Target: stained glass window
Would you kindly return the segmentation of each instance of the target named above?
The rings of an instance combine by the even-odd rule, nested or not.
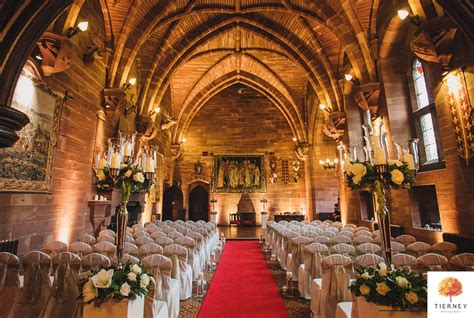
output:
[[[416,58],[413,65],[413,78],[416,97],[417,103],[417,109],[420,109],[429,105],[429,100],[427,88],[425,78],[425,74],[422,63]]]
[[[421,116],[420,120],[422,135],[425,151],[426,159],[426,163],[437,162],[439,159],[437,146],[435,133],[433,125],[432,114],[428,113]]]

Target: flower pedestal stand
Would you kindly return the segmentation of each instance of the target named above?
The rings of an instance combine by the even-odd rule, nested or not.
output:
[[[211,222],[216,224],[217,226],[217,219],[218,215],[216,214],[211,214]]]
[[[261,215],[261,227],[262,229],[266,229],[267,227],[267,214],[262,212]]]
[[[103,303],[97,308],[93,303],[89,304],[84,304],[83,314],[83,318],[108,318],[112,317],[117,318],[127,318],[144,317],[144,297],[137,297],[135,300],[131,301],[125,299],[120,301],[110,300]]]
[[[361,318],[367,317],[390,318],[427,318],[427,311],[402,310],[399,308],[377,305],[376,304],[367,302],[364,297],[357,297],[355,301],[356,308],[353,307],[353,312],[357,309],[357,316]]]

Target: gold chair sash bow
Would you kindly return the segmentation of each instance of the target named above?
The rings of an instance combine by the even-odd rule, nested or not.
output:
[[[14,265],[0,264],[0,293],[2,292],[5,287],[20,287],[19,274],[19,265]]]
[[[153,276],[153,283],[151,286],[150,291],[150,295],[154,295],[153,296],[155,300],[159,300],[162,298],[163,292],[163,276],[162,278],[163,273],[159,267],[154,267],[152,272]]]
[[[27,268],[24,275],[25,279],[24,285],[21,291],[19,298],[19,304],[35,304],[40,296],[41,288],[43,285],[50,286],[49,273],[49,268],[42,268],[39,263],[31,263]]]
[[[306,254],[310,254],[310,262],[309,271],[312,278],[321,278],[322,274],[321,262],[323,257],[322,253],[320,252],[316,252],[314,253],[308,253]]]
[[[297,271],[300,264],[304,263],[304,254],[303,249],[308,244],[304,243],[297,243],[299,244],[294,243],[290,243],[291,247],[292,258],[294,270]]]
[[[55,299],[59,303],[70,301],[78,297],[80,292],[78,288],[78,280],[79,264],[75,265],[67,263],[59,265],[55,272],[54,282],[52,288],[52,294]]]

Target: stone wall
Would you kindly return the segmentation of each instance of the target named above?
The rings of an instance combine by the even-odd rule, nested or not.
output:
[[[292,139],[293,135],[285,119],[275,106],[265,97],[243,85],[236,85],[226,89],[208,101],[193,120],[185,137],[186,141],[183,145],[183,159],[177,163],[175,178],[181,182],[184,198],[184,208],[188,209],[189,186],[199,179],[210,183],[213,165],[213,156],[202,156],[203,152],[218,154],[239,154],[252,153],[265,154],[265,172],[267,187],[267,193],[250,193],[250,197],[257,212],[257,223],[260,223],[259,213],[261,209],[260,198],[268,199],[267,208],[271,220],[274,213],[289,211],[303,211],[307,213],[304,164],[301,164],[300,173],[301,177],[296,184],[292,178],[292,171],[291,162],[298,159],[294,153],[295,143]],[[211,193],[210,197],[218,199],[217,206],[219,224],[229,224],[229,213],[237,212],[237,205],[241,197],[242,193]],[[277,163],[278,181],[274,184],[269,181],[269,164],[270,152],[274,153]],[[290,179],[288,184],[284,184],[281,179],[281,159],[289,160]],[[198,160],[203,164],[202,174],[197,176],[194,172],[194,165]]]
[[[81,33],[72,38],[74,63],[68,71],[45,78],[46,83],[53,89],[63,93],[66,91],[74,98],[64,103],[59,126],[58,139],[54,168],[51,194],[0,194],[0,239],[16,238],[20,240],[19,253],[41,248],[48,242],[59,239],[69,241],[85,232],[91,231],[87,201],[91,199],[95,193],[93,182],[92,160],[95,140],[103,145],[115,126],[109,121],[97,126],[98,119],[97,113],[101,108],[101,91],[105,82],[105,65],[99,60],[87,67],[82,61],[82,55],[88,44],[88,33]],[[79,21],[89,20],[89,32],[93,33],[103,44],[104,34],[104,26],[100,5],[94,1],[86,1],[79,15]],[[102,127],[99,132],[96,127]]]

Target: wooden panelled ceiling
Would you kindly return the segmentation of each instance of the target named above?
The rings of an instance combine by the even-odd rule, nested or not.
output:
[[[101,0],[106,23],[109,27],[108,36],[114,53],[109,63],[108,86],[119,87],[131,77],[137,77],[139,106],[143,114],[160,105],[166,91],[170,91],[172,103],[172,116],[179,120],[173,139],[180,139],[180,129],[184,131],[199,107],[217,92],[235,83],[241,83],[262,91],[281,107],[297,137],[305,141],[304,102],[308,87],[313,89],[320,102],[335,110],[342,110],[342,94],[340,84],[344,72],[342,62],[346,55],[351,73],[362,83],[375,81],[374,58],[369,49],[370,36],[373,32],[371,12],[376,12],[378,0],[169,0]]]

